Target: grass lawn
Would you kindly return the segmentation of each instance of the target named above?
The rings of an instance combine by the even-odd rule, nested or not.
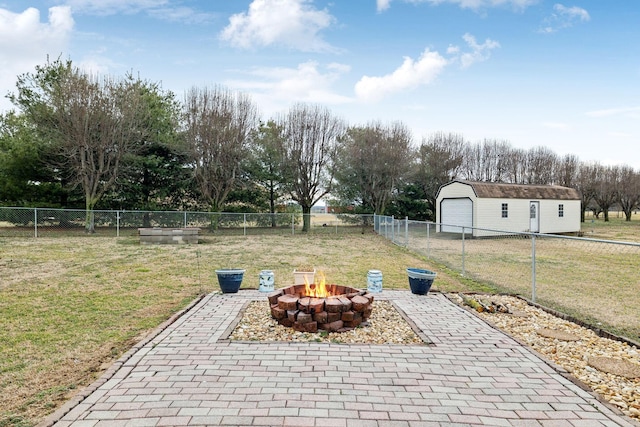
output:
[[[246,268],[243,288],[257,288],[260,269],[274,270],[277,288],[293,283],[292,270],[309,264],[325,274],[328,282],[366,289],[366,276],[369,269],[383,270],[384,288],[409,289],[405,269],[409,266],[429,268],[439,273],[432,289],[443,291],[512,291],[527,296],[530,279],[530,244],[525,239],[511,246],[500,240],[469,241],[467,269],[477,266],[505,278],[506,285],[486,286],[466,278],[373,234],[315,234],[308,235],[222,236],[210,235],[197,245],[140,246],[136,236],[116,237],[82,236],[78,237],[0,238],[0,427],[32,426],[100,375],[115,360],[154,328],[199,296],[218,290],[214,270],[221,268]],[[617,333],[616,322],[623,322],[630,316],[636,320],[640,297],[634,274],[638,266],[637,256],[597,255],[593,247],[585,246],[584,252],[562,247],[547,250],[543,242],[539,248],[540,302],[571,314],[608,325]],[[615,218],[609,223],[588,218],[583,229],[586,237],[616,240],[639,241],[640,221],[625,222]],[[607,292],[597,292],[597,286],[581,287],[580,299],[575,299],[575,285],[554,281],[561,273],[567,277],[574,275],[584,283],[596,284],[609,280]],[[606,275],[593,279],[613,258],[625,260],[628,270],[612,278]],[[577,264],[582,256],[593,266],[587,271]],[[569,254],[568,260],[556,260],[550,253]],[[434,255],[447,247],[433,247]],[[486,278],[474,277],[487,284]],[[515,249],[522,243],[522,253]],[[497,267],[507,265],[504,271]]]
[[[202,244],[194,245],[141,246],[135,237],[110,238],[96,237],[0,239],[0,398],[0,426],[27,426],[34,425],[75,393],[78,389],[91,383],[116,359],[151,330],[200,295],[218,290],[214,270],[220,268],[246,268],[244,287],[258,288],[258,272],[263,269],[274,270],[277,287],[293,283],[292,269],[302,265],[311,265],[325,273],[328,282],[365,288],[368,269],[383,270],[385,288],[409,288],[405,268],[409,266],[432,268],[425,259],[396,246],[378,236],[357,234],[346,236],[327,235],[297,236],[240,236],[208,237]],[[434,289],[467,291],[475,289],[441,273],[434,284]]]

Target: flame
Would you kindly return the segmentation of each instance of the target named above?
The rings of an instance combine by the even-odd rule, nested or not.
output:
[[[327,287],[324,273],[318,272],[317,276],[319,277],[318,283],[309,284],[306,276],[304,277],[305,281],[305,296],[320,298],[328,297],[334,295]]]

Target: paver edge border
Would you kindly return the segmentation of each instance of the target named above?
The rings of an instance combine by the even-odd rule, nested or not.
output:
[[[384,301],[389,303],[402,319],[403,319],[416,335],[416,336],[422,340],[422,344],[413,344],[416,345],[423,345],[432,347],[436,346],[435,342],[428,338],[428,337],[415,323],[396,303],[392,298],[387,298],[377,301]],[[248,299],[243,305],[239,311],[237,316],[225,330],[217,342],[222,342],[226,343],[231,342],[230,336],[241,321],[245,311],[248,309],[250,303],[263,301],[257,298]],[[259,340],[255,341],[245,340],[240,340],[236,342],[247,343],[280,343],[285,344],[290,343],[287,341],[263,341]],[[361,343],[337,343],[341,345],[375,345],[377,344]],[[380,344],[383,345],[399,345],[403,346],[406,344]]]
[[[38,427],[50,427],[59,421],[74,408],[80,404],[101,386],[114,377],[126,362],[134,356],[137,352],[154,339],[170,326],[200,303],[208,294],[202,294],[197,297],[187,306],[174,314],[150,332],[140,341],[133,346],[112,364],[100,377],[80,391],[56,410],[35,426]]]
[[[459,306],[494,329],[511,338],[527,351],[531,353],[542,361],[564,378],[592,396],[596,401],[605,406],[615,414],[624,418],[633,425],[640,427],[640,423],[633,418],[626,414],[619,408],[608,401],[601,395],[595,391],[585,383],[573,375],[563,367],[555,363],[549,359],[543,354],[534,349],[523,341],[501,329],[492,322],[482,317],[476,311],[469,307],[462,306],[454,301],[447,295],[444,296],[453,303]],[[514,294],[509,296],[515,296],[535,307],[547,312],[555,316],[554,310],[546,308]],[[568,315],[556,316],[568,321],[573,321]],[[591,329],[586,325],[582,325],[577,322],[573,322],[579,325]],[[607,335],[601,337],[610,338]],[[623,339],[620,341],[627,341]]]

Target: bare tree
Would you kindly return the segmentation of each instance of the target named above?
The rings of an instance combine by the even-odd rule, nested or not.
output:
[[[527,154],[528,160],[527,178],[526,179],[528,184],[545,185],[549,185],[553,183],[554,179],[554,172],[558,161],[556,153],[545,147],[536,147],[529,150]]]
[[[26,74],[20,77],[18,83],[19,93],[11,97],[12,101],[21,107],[46,138],[50,138],[59,150],[60,164],[55,166],[68,171],[70,184],[81,186],[85,197],[86,216],[85,227],[87,232],[95,232],[90,213],[107,190],[111,188],[118,177],[120,162],[136,141],[143,139],[147,129],[143,126],[147,114],[146,105],[143,101],[146,83],[129,75],[123,79],[93,76],[73,67],[70,61],[64,63],[58,60],[43,67],[36,67],[36,74]]]
[[[216,212],[220,211],[229,193],[233,188],[242,170],[242,162],[246,157],[251,131],[257,126],[258,120],[257,109],[248,96],[234,92],[219,86],[212,88],[192,88],[185,94],[184,113],[184,133],[195,178],[202,197],[208,204],[211,211]]]
[[[339,166],[336,177],[340,185],[338,191],[344,200],[358,200],[365,211],[383,214],[397,188],[399,181],[410,171],[411,151],[411,133],[407,126],[400,122],[384,125],[379,122],[373,122],[365,126],[351,127],[341,142],[338,159]]]
[[[527,155],[524,150],[510,147],[504,150],[503,159],[505,166],[504,182],[516,184],[525,184],[525,179],[527,160]]]
[[[619,173],[619,168],[611,166],[597,166],[595,170],[594,200],[597,204],[604,214],[604,221],[609,222],[609,211],[610,209],[618,199],[617,188],[617,184]]]
[[[485,139],[480,143],[468,145],[464,148],[463,165],[463,174],[468,179],[473,181],[494,182],[507,182],[513,166],[510,158],[511,148],[507,141],[491,140]]]
[[[581,222],[585,222],[585,212],[588,208],[591,201],[594,200],[596,192],[597,176],[597,172],[601,165],[594,163],[581,163],[579,167],[576,187],[579,191],[581,195]]]
[[[557,161],[556,175],[554,181],[555,184],[567,187],[576,188],[578,184],[578,180],[580,165],[580,161],[576,155],[569,154],[567,155]]]
[[[619,173],[617,183],[617,188],[616,192],[618,197],[618,202],[625,215],[625,221],[631,221],[633,210],[640,207],[640,174],[629,166],[623,166],[619,168]]]
[[[346,123],[342,120],[333,116],[331,112],[326,108],[319,106],[304,104],[295,104],[285,116],[279,118],[278,123],[284,130],[284,138],[282,146],[283,175],[287,178],[288,191],[293,200],[299,203],[303,211],[303,231],[310,231],[310,217],[311,207],[331,191],[335,172],[335,158],[337,146],[337,140],[342,137],[346,129]]]

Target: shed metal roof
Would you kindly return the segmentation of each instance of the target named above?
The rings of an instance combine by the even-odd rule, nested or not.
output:
[[[457,182],[471,186],[477,197],[482,198],[531,199],[570,200],[581,200],[580,193],[575,189],[567,187],[551,185],[532,185],[480,182],[461,180],[454,180],[447,184],[444,184],[440,189],[452,183]]]

